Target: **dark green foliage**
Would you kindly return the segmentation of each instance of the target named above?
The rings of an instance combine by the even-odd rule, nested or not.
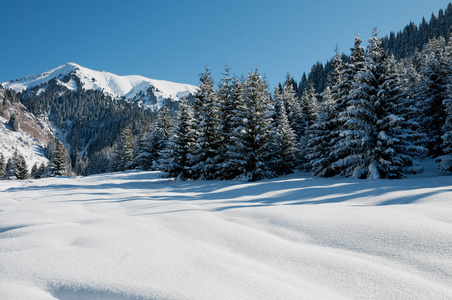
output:
[[[137,105],[124,100],[115,100],[100,91],[79,89],[75,91],[71,91],[57,84],[55,80],[50,80],[45,87],[46,91],[36,96],[36,92],[43,86],[39,86],[19,94],[21,102],[35,115],[43,113],[48,115],[54,126],[66,133],[66,141],[73,150],[83,151],[86,155],[85,162],[94,163],[94,157],[104,149],[112,147],[119,134],[121,128],[130,122],[130,127],[133,134],[138,134],[155,115],[151,110],[144,109]],[[90,172],[97,173],[96,169],[90,166]],[[99,172],[104,169],[100,167]]]

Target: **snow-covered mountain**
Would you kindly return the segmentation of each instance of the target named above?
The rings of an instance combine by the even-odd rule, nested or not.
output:
[[[167,81],[150,79],[139,75],[120,76],[104,71],[97,71],[86,68],[71,62],[39,74],[27,76],[23,78],[1,83],[5,89],[11,89],[18,92],[35,88],[36,93],[40,93],[45,89],[45,84],[54,79],[57,84],[65,87],[71,90],[76,90],[80,88],[87,90],[100,90],[114,98],[124,98],[133,102],[140,102],[150,107],[160,107],[164,104],[165,100],[176,101],[180,100],[193,94],[198,88],[188,84],[175,83]]]
[[[48,160],[44,155],[44,148],[55,134],[51,126],[49,120],[43,115],[36,117],[31,113],[20,103],[14,100],[14,96],[8,96],[4,90],[0,88],[0,151],[6,160],[12,156],[15,150],[24,157],[29,169],[35,164],[39,164],[43,163],[47,164]],[[17,122],[17,128],[12,128],[7,124],[13,114],[16,118]]]

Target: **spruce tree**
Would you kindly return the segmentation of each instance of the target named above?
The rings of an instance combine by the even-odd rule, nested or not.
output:
[[[275,123],[275,131],[273,139],[274,141],[274,148],[272,156],[272,168],[278,176],[292,173],[296,164],[297,141],[295,132],[290,125],[286,111],[279,88],[277,86],[275,93],[276,118]]]
[[[304,134],[306,129],[306,122],[301,104],[297,97],[296,92],[293,86],[293,78],[291,78],[290,74],[287,74],[285,83],[283,87],[279,91],[281,99],[285,107],[290,125],[296,134],[297,140],[299,142]]]
[[[274,177],[275,174],[267,162],[271,161],[273,140],[272,133],[273,129],[272,127],[273,121],[271,117],[274,113],[273,108],[271,104],[267,85],[256,70],[255,72],[250,72],[244,84],[243,91],[244,102],[247,109],[246,116],[246,126],[243,138],[243,144],[248,150],[245,167],[246,171],[246,177],[253,181]]]
[[[0,180],[4,179],[5,171],[6,167],[6,163],[5,158],[3,154],[4,153],[0,153]]]
[[[8,158],[4,174],[4,179],[10,180],[14,180],[17,179],[17,175],[19,167],[18,168],[19,162],[19,154],[17,149],[15,149],[12,156]]]
[[[66,148],[59,139],[55,139],[49,144],[53,149],[47,150],[51,152],[49,165],[47,167],[47,172],[46,177],[65,176],[69,176],[71,171],[71,166],[70,161],[69,154]]]
[[[213,84],[213,82],[209,68],[207,66],[205,72],[201,74],[198,89],[195,95],[195,99],[193,103],[195,119],[196,123],[197,139],[191,159],[192,169],[192,175],[194,179],[202,178],[203,179],[214,179],[218,170],[217,170],[219,158],[218,153],[221,141],[218,135],[219,121],[217,100],[217,96]]]
[[[426,146],[430,155],[435,157],[442,154],[441,144],[442,142],[441,137],[443,134],[443,127],[445,123],[445,109],[443,102],[447,97],[448,76],[451,72],[450,62],[448,62],[448,56],[445,52],[445,39],[442,37],[431,39],[422,52],[422,58],[423,64],[420,69],[421,79],[418,97],[418,100],[421,101],[424,108],[424,112],[422,116],[422,128],[424,128],[427,139]]]
[[[232,112],[231,119],[231,128],[230,145],[226,144],[227,150],[224,162],[222,166],[223,174],[221,178],[227,179],[242,178],[246,176],[247,170],[246,168],[248,163],[248,134],[249,130],[248,128],[249,124],[248,117],[248,106],[246,105],[243,91],[244,85],[244,81],[236,77],[233,80],[231,92],[231,108]]]
[[[234,87],[233,78],[230,76],[228,67],[226,66],[224,75],[220,82],[219,82],[217,95],[219,124],[218,128],[219,148],[219,157],[216,168],[217,172],[214,177],[218,179],[230,179],[234,178],[234,168],[230,161],[229,151],[234,144],[233,138],[234,124],[234,116],[237,105],[237,100],[239,99],[234,98]]]
[[[192,173],[191,175],[192,166],[190,162],[191,155],[196,141],[196,133],[194,128],[195,124],[192,108],[188,104],[187,99],[180,103],[180,109],[170,133],[167,147],[163,152],[160,164],[160,170],[166,172],[165,176],[174,178],[177,180],[184,180],[193,178]]]
[[[352,89],[354,89],[356,84],[356,77],[358,73],[364,71],[365,67],[365,62],[364,49],[361,45],[362,41],[359,34],[355,39],[354,48],[351,49],[350,63],[346,64],[341,73],[341,80],[338,84],[336,91],[332,94],[337,96],[334,106],[332,108],[334,117],[332,121],[335,125],[336,128],[333,133],[335,138],[333,147],[329,159],[331,163],[329,175],[336,175],[340,174],[345,175],[348,163],[347,158],[351,153],[350,148],[352,145],[349,138],[351,133],[353,133],[346,128],[352,124],[345,124],[349,121],[348,108],[352,99]]]
[[[30,175],[28,169],[25,159],[22,154],[18,154],[17,158],[18,160],[17,166],[16,177],[17,179],[22,180],[28,179]]]
[[[126,124],[120,131],[116,144],[113,163],[111,169],[114,171],[124,171],[131,168],[131,164],[133,160],[134,138],[130,126]]]

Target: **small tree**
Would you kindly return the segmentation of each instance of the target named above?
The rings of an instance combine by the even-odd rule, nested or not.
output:
[[[18,119],[16,115],[17,114],[11,114],[10,118],[7,124],[10,126],[13,131],[18,131],[19,129],[19,124]]]
[[[123,171],[130,168],[133,160],[133,154],[134,144],[133,135],[130,127],[131,126],[127,125],[121,129],[119,136],[117,140],[115,149],[113,163],[111,167],[112,171]]]

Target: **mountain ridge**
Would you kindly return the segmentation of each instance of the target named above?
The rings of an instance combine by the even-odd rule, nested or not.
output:
[[[121,76],[105,71],[97,71],[79,65],[73,62],[70,62],[65,64],[37,74],[26,76],[22,78],[4,82],[2,84],[5,89],[11,89],[17,92],[22,92],[26,90],[36,89],[36,94],[38,95],[45,90],[45,85],[51,80],[56,80],[57,84],[71,90],[75,91],[80,88],[86,90],[101,90],[107,95],[117,99],[123,98],[132,102],[136,102],[141,103],[148,107],[156,108],[160,108],[165,104],[165,100],[175,101],[179,101],[186,97],[189,97],[196,92],[197,87],[192,85],[161,80],[152,79],[138,75],[131,75]]]

